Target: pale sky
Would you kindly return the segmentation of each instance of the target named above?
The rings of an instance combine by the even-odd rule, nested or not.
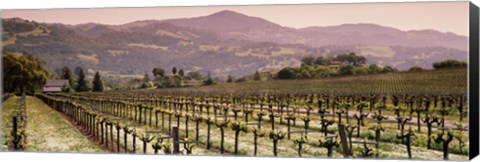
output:
[[[72,25],[92,22],[106,24],[122,24],[134,21],[150,19],[160,20],[176,18],[180,18],[204,16],[224,10],[230,10],[254,17],[260,17],[283,26],[295,28],[300,28],[312,26],[327,26],[338,25],[348,23],[373,23],[385,26],[397,28],[401,30],[415,30],[432,29],[444,32],[450,32],[466,36],[468,36],[468,17],[469,11],[468,2],[428,2],[406,3],[374,3],[352,4],[325,4],[303,5],[273,5],[251,6],[223,6],[201,7],[176,7],[122,8],[72,9],[52,9],[30,10],[1,10],[0,17],[7,18],[18,17],[39,22],[73,24]]]

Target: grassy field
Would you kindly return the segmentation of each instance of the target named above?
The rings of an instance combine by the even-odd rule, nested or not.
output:
[[[88,152],[93,153],[100,153],[104,152],[102,148],[92,143],[62,116],[60,114],[37,98],[31,97],[27,97],[27,127],[26,132],[27,140],[25,148],[25,151],[32,152],[69,152],[84,153]]]

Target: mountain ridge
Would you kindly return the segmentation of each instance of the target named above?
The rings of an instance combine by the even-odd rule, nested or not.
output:
[[[202,29],[174,24],[168,21],[152,20],[143,20],[117,25],[90,23],[75,25],[70,25],[58,23],[38,23],[34,21],[19,19],[2,19],[2,47],[9,52],[26,52],[37,55],[46,60],[50,69],[54,70],[63,67],[66,61],[70,65],[106,71],[119,71],[119,73],[128,73],[126,69],[133,69],[132,73],[139,74],[150,71],[154,67],[163,67],[167,69],[176,66],[187,71],[198,70],[205,74],[210,72],[215,76],[224,76],[228,75],[239,76],[250,74],[255,71],[274,71],[287,66],[299,66],[301,58],[305,56],[319,56],[330,57],[338,54],[354,52],[367,57],[368,64],[391,65],[403,70],[415,65],[430,69],[433,62],[452,58],[465,62],[467,54],[465,50],[443,46],[441,40],[450,35],[440,35],[435,31],[426,32],[433,38],[440,40],[438,44],[425,38],[418,41],[431,42],[429,47],[416,44],[401,44],[401,42],[412,38],[418,39],[417,32],[426,33],[421,31],[406,32],[396,29],[374,24],[359,24],[365,27],[361,30],[369,31],[369,26],[381,29],[374,32],[386,33],[399,32],[395,34],[364,34],[346,33],[340,34],[334,30],[330,33],[320,32],[316,30],[306,32],[301,29],[286,28],[260,18],[253,18],[253,22],[262,21],[264,25],[253,24],[240,28],[226,28],[222,31]],[[246,21],[252,20],[251,16],[239,15],[235,12],[224,11],[220,13],[203,16],[208,18],[217,17],[217,21],[225,18],[240,17]],[[356,24],[347,24],[343,26],[355,31]],[[461,46],[462,42],[452,41],[452,45]],[[262,28],[257,26],[271,26],[271,28]],[[237,30],[246,32],[232,32],[228,30]]]

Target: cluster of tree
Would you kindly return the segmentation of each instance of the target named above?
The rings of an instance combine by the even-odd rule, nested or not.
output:
[[[433,69],[440,69],[457,68],[466,68],[468,63],[452,59],[448,59],[448,60],[437,62],[436,62],[431,65],[435,68]],[[417,66],[412,66],[408,71],[413,72],[418,71],[422,71],[425,70],[421,67]]]
[[[433,67],[436,69],[454,68],[465,68],[467,67],[467,63],[465,62],[463,62],[451,59],[449,59],[447,60],[433,63]]]
[[[297,68],[290,67],[286,67],[280,70],[277,74],[276,79],[298,79],[317,78],[321,78],[333,76],[359,75],[372,74],[394,72],[398,71],[397,69],[390,66],[381,67],[375,64],[372,64],[368,66],[365,65],[367,60],[365,57],[356,55],[354,52],[349,54],[341,54],[334,57],[329,58],[325,58],[321,56],[317,57],[309,56],[302,58],[302,65]]]
[[[99,92],[104,91],[104,84],[98,71],[95,74],[92,82],[92,86],[90,87],[89,83],[86,78],[83,68],[79,67],[75,67],[75,73],[78,78],[75,78],[70,69],[66,66],[64,66],[61,71],[60,78],[64,79],[69,81],[69,87],[68,85],[64,85],[62,89],[63,92],[74,92],[72,91],[81,92],[89,92],[87,91]]]
[[[202,84],[205,85],[211,85],[215,84],[215,80],[210,76],[210,73],[208,73],[207,78],[204,80]]]
[[[158,68],[153,68],[152,72],[155,78],[155,84],[157,88],[165,88],[176,87],[180,87],[184,86],[184,80],[190,81],[192,80],[196,80],[200,81],[203,80],[203,84],[205,85],[209,85],[214,84],[214,80],[208,74],[208,77],[204,77],[200,72],[196,71],[191,71],[186,74],[184,70],[183,69],[177,70],[176,66],[172,68],[172,73],[173,74],[169,75],[166,74],[164,69],[160,67],[156,67]],[[145,79],[149,76],[146,73],[145,76],[144,83],[142,83],[142,85],[150,81],[149,79]],[[143,86],[141,87],[148,88],[144,86]]]
[[[247,76],[238,78],[239,79],[235,79],[233,76],[229,75],[228,76],[226,81],[227,83],[240,82],[245,82],[249,80],[256,81],[260,81],[265,80],[265,76],[262,77],[262,75],[257,69],[253,75],[251,75]],[[266,80],[272,79],[268,77],[267,78]],[[263,75],[265,75],[264,73]]]
[[[360,56],[355,54],[356,53],[351,53],[347,54],[341,54],[337,55],[334,57],[326,58],[322,56],[315,57],[311,56],[307,56],[302,58],[301,60],[302,64],[312,66],[316,65],[325,66],[335,64],[335,62],[338,62],[342,64],[346,64],[356,66],[361,66],[365,64],[367,60],[364,56]]]
[[[43,67],[45,62],[28,54],[15,54],[3,52],[2,54],[3,64],[3,70],[2,68],[3,76],[3,93],[22,93],[24,92],[29,93],[33,93],[39,90],[45,83],[49,76],[49,71]]]

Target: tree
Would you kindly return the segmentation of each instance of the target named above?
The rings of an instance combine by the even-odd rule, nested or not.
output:
[[[336,60],[345,63],[347,63],[354,66],[360,66],[365,64],[367,60],[366,59],[366,58],[362,56],[358,56],[354,53],[349,53],[351,54],[341,54],[336,56]]]
[[[203,81],[203,85],[211,85],[215,84],[215,80],[213,79],[212,78],[210,74],[210,72],[208,72],[207,77],[207,79]]]
[[[184,75],[184,70],[182,69],[180,69],[178,73],[182,78]]]
[[[257,70],[254,75],[254,80],[258,81],[261,80],[261,76],[259,72],[257,71],[259,70]]]
[[[41,88],[45,83],[49,74],[49,72],[43,67],[45,63],[41,60],[30,55],[26,54],[19,55],[8,53],[2,53],[3,65],[2,74],[3,72],[3,91],[8,93],[19,92],[27,92],[32,93]]]
[[[77,66],[76,68],[75,66],[74,73],[77,77],[78,75],[79,77],[80,69],[83,69],[81,67]]]
[[[230,75],[228,75],[227,83],[232,83],[233,81],[233,77]]]
[[[72,86],[74,85],[74,81],[72,73],[70,69],[66,66],[65,65],[62,69],[61,74],[61,79],[65,79],[69,81],[69,85]]]
[[[154,76],[155,77],[160,76],[158,77],[163,77],[165,73],[165,70],[163,68],[157,67],[158,68],[153,68],[152,72]]]
[[[145,73],[142,84],[140,85],[140,89],[148,88],[151,87],[149,81],[150,83],[150,78],[148,74],[149,73]]]
[[[354,67],[352,70],[352,74],[355,75],[362,75],[369,74],[369,69],[366,67]]]
[[[199,73],[201,72],[195,71],[189,71],[191,72],[187,73],[187,77],[191,78],[192,79],[198,80],[202,80],[206,78],[201,74]]]
[[[174,80],[175,87],[181,87],[183,83],[183,78],[181,77],[182,76],[177,75],[173,76],[173,82]]]
[[[145,73],[143,80],[143,82],[148,82],[146,83],[150,82],[150,78],[148,74],[149,73]]]
[[[307,57],[303,57],[301,60],[302,64],[309,65],[313,65],[315,60],[316,59],[312,56],[305,56]]]
[[[83,69],[80,69],[79,72],[79,76],[77,80],[77,85],[75,89],[77,92],[81,92],[88,91],[89,89],[87,83],[87,81],[85,79],[85,75]]]
[[[424,70],[420,67],[418,66],[414,66],[412,67],[407,71],[412,71],[410,72],[416,71],[420,71]]]
[[[328,65],[330,61],[329,60],[329,59],[322,57],[324,56],[320,56],[318,57],[314,60],[314,64],[317,65]]]
[[[72,92],[72,91],[71,87],[65,84],[64,84],[61,90],[63,92],[67,92],[65,93],[71,92]]]
[[[351,75],[353,74],[352,70],[354,69],[354,66],[350,65],[342,65],[339,70],[339,75]]]
[[[398,70],[397,69],[390,66],[386,66],[382,69],[382,73],[397,72]]]
[[[306,69],[302,69],[300,72],[300,76],[302,76],[299,78],[306,78],[304,79],[308,78],[312,78],[312,77],[311,73],[307,70]]]
[[[451,68],[465,68],[467,67],[467,63],[465,62],[461,62],[456,60],[450,59],[440,62],[437,62],[433,63],[433,67],[436,69]]]
[[[104,90],[103,81],[102,82],[101,77],[98,71],[97,71],[92,82],[93,86],[93,91],[96,92],[100,92]]]
[[[382,67],[381,69],[378,65],[374,64],[372,64],[368,66],[368,68],[370,72],[371,73],[375,73],[373,74],[380,73],[382,71]]]
[[[174,67],[172,69],[172,74],[175,75],[176,75],[177,71],[177,69],[178,68]]]
[[[277,79],[294,79],[296,75],[295,69],[294,68],[286,67],[282,69],[277,73]]]
[[[214,80],[210,77],[209,77],[205,80],[204,80],[203,84],[206,85],[211,85],[215,84]]]

